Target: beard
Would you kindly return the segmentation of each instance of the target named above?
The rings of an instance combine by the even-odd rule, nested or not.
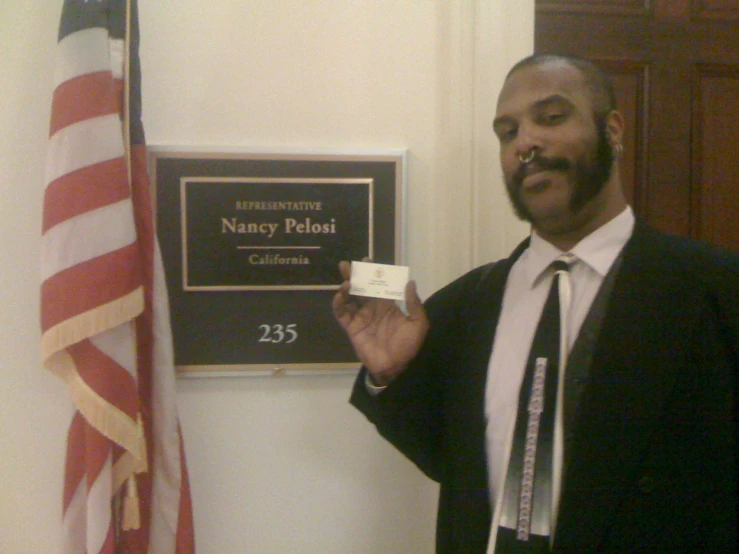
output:
[[[610,177],[615,157],[609,141],[605,117],[596,119],[596,139],[594,145],[582,156],[573,162],[565,158],[547,158],[536,155],[532,161],[526,164],[522,164],[516,172],[509,178],[505,179],[509,199],[516,214],[520,219],[534,224],[534,217],[524,202],[521,193],[523,181],[528,173],[529,167],[533,167],[537,170],[546,170],[573,174],[573,187],[569,202],[569,209],[573,214],[577,213],[589,202],[600,194]]]

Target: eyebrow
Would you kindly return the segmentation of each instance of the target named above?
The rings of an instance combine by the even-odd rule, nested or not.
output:
[[[546,108],[555,105],[561,104],[569,107],[574,105],[572,101],[567,97],[560,94],[554,94],[545,98],[535,101],[531,107],[531,109],[538,110]],[[501,125],[515,122],[515,118],[511,116],[499,116],[494,119],[492,126],[495,128]]]
[[[533,107],[536,109],[546,108],[547,107],[558,104],[562,104],[568,106],[572,106],[575,104],[567,97],[559,94],[555,94],[538,101],[534,103]]]

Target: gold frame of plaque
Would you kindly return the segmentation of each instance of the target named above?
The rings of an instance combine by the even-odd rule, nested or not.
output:
[[[334,320],[330,308],[331,297],[339,284],[338,261],[369,257],[379,263],[404,264],[404,203],[406,184],[406,151],[400,150],[355,153],[311,152],[264,152],[199,149],[149,145],[149,163],[160,244],[169,294],[176,367],[181,376],[198,376],[330,373],[354,371],[360,366],[347,339]]]

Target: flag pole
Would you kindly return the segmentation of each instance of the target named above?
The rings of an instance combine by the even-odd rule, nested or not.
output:
[[[124,48],[124,61],[123,76],[124,80],[123,93],[123,122],[124,156],[126,165],[129,187],[132,183],[131,140],[130,101],[130,77],[131,55],[130,51],[131,47],[130,37],[131,31],[131,0],[126,0],[126,14],[125,25]]]
[[[129,187],[133,187],[132,176],[131,129],[130,88],[131,54],[131,21],[132,17],[131,0],[125,0],[126,8],[124,41],[123,94],[123,126],[124,156]],[[121,527],[123,530],[140,529],[140,508],[135,474],[142,461],[138,459],[126,481],[126,495],[122,500],[122,514]],[[139,414],[138,425],[143,437],[143,431],[141,419]]]

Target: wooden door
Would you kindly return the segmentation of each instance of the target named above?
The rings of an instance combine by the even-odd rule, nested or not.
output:
[[[655,227],[670,233],[697,238],[739,252],[739,0],[536,0],[535,51],[578,55],[599,62],[614,78],[619,105],[627,123],[622,170],[627,197],[638,215]]]

